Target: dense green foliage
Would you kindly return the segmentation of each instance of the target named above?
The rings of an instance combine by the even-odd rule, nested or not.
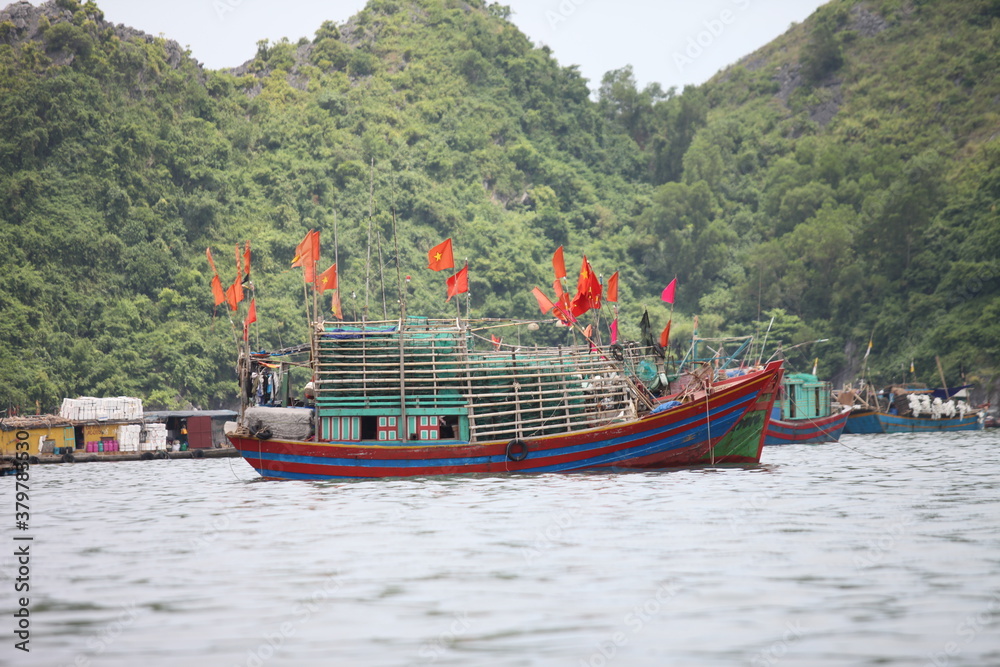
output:
[[[382,284],[395,314],[397,242],[410,313],[447,317],[455,304],[444,304],[444,275],[426,270],[426,250],[447,236],[454,237],[457,262],[469,258],[472,315],[535,317],[531,287],[551,285],[550,253],[564,243],[570,265],[585,253],[604,275],[621,270],[623,331],[635,337],[643,307],[662,325],[667,315],[657,293],[676,274],[680,281],[674,335],[691,334],[690,316],[700,313],[701,333],[743,333],[776,316],[768,346],[829,337],[832,342],[789,355],[801,368],[818,354],[823,375],[854,373],[874,329],[873,369],[888,379],[915,358],[920,379],[934,381],[933,357],[940,354],[953,384],[961,371],[990,382],[1000,364],[1000,261],[998,99],[1000,4],[993,2],[835,1],[770,45],[698,88],[638,90],[628,68],[607,74],[594,99],[577,70],[560,66],[509,23],[504,6],[454,0],[374,0],[348,23],[320,25],[313,39],[260,44],[255,59],[233,72],[204,71],[174,43],[107,25],[95,4],[61,0],[33,10],[27,20],[0,20],[0,245],[6,260],[0,271],[0,403],[53,410],[64,395],[141,395],[150,407],[217,407],[234,401],[234,332],[224,311],[213,312],[204,247],[212,247],[224,281],[232,280],[234,244],[251,239],[261,348],[288,346],[306,338],[300,270],[289,267],[296,245],[310,228],[322,229],[324,262],[333,262],[335,232],[346,312],[371,318],[382,318]]]
[[[681,274],[681,306],[716,331],[751,333],[776,314],[790,326],[781,340],[786,345],[829,337],[830,343],[799,349],[788,359],[802,371],[818,356],[821,375],[847,381],[863,371],[877,381],[913,380],[940,383],[934,356],[940,356],[950,385],[965,379],[987,389],[996,386],[1000,364],[1000,224],[1000,113],[1000,3],[994,0],[921,2],[839,0],[825,5],[805,22],[698,88],[663,96],[654,85],[647,108],[621,117],[620,127],[629,131],[638,115],[649,119],[648,176],[657,186],[649,206],[634,218],[638,235],[630,246],[631,257],[647,266],[653,286]],[[874,349],[865,369],[862,358],[871,336]],[[636,94],[634,84],[621,97]]]

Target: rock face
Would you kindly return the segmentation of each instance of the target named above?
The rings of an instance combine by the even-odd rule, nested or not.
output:
[[[63,20],[71,18],[71,13],[58,7],[52,2],[36,7],[25,1],[21,1],[10,5],[0,11],[0,24],[10,23],[3,38],[7,43],[25,41],[34,38],[38,33],[39,20],[43,15],[49,18],[50,22],[54,19]]]
[[[888,22],[882,17],[865,9],[859,5],[851,8],[852,21],[851,28],[860,34],[865,37],[870,37],[879,33],[888,28]]]
[[[58,5],[54,0],[35,6],[26,1],[22,0],[0,10],[0,43],[17,44],[42,39],[43,16],[49,25],[73,21],[73,12]],[[93,21],[99,32],[111,27],[116,37],[124,41],[139,39],[150,44],[158,38],[123,24],[114,25],[104,20],[102,13],[88,15],[88,19]],[[163,40],[168,64],[176,69],[184,59],[184,49],[174,40]],[[63,58],[57,57],[54,59],[60,64],[67,64],[73,60],[72,56]]]

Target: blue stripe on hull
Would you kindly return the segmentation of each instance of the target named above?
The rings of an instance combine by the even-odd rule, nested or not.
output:
[[[583,459],[544,466],[545,459],[591,449],[619,445],[655,435],[654,429],[622,437],[533,452],[528,459],[543,464],[516,471],[523,473],[539,473],[578,470],[608,466],[620,461],[639,458],[656,453],[674,451],[708,440],[710,431],[713,439],[717,439],[729,431],[743,414],[746,407],[757,398],[754,394],[719,406],[715,412],[731,411],[724,415],[712,417],[709,425],[691,426],[706,417],[702,414],[668,425],[667,430],[682,429],[679,433],[660,439]],[[363,470],[367,468],[429,468],[427,475],[440,474],[433,469],[439,468],[458,473],[466,466],[504,463],[507,459],[505,455],[428,459],[388,459],[366,460],[265,453],[253,456],[260,460],[321,466],[341,466]],[[364,475],[346,477],[326,474],[295,473],[259,467],[258,472],[264,477],[298,479],[355,479]]]
[[[844,432],[848,434],[876,434],[884,432],[877,415],[873,411],[856,415],[852,414],[848,419]]]

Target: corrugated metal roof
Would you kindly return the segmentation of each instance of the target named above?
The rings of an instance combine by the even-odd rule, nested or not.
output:
[[[152,421],[174,417],[179,418],[204,417],[221,418],[235,418],[239,414],[231,410],[178,410],[176,411],[144,411],[144,419],[147,421]]]

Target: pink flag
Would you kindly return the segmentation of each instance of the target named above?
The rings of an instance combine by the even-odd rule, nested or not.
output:
[[[674,278],[663,291],[661,296],[661,300],[672,305],[674,304],[676,284],[676,278]]]
[[[618,321],[616,317],[612,322],[610,326],[611,334],[611,343],[612,345],[617,342],[618,334]]]

